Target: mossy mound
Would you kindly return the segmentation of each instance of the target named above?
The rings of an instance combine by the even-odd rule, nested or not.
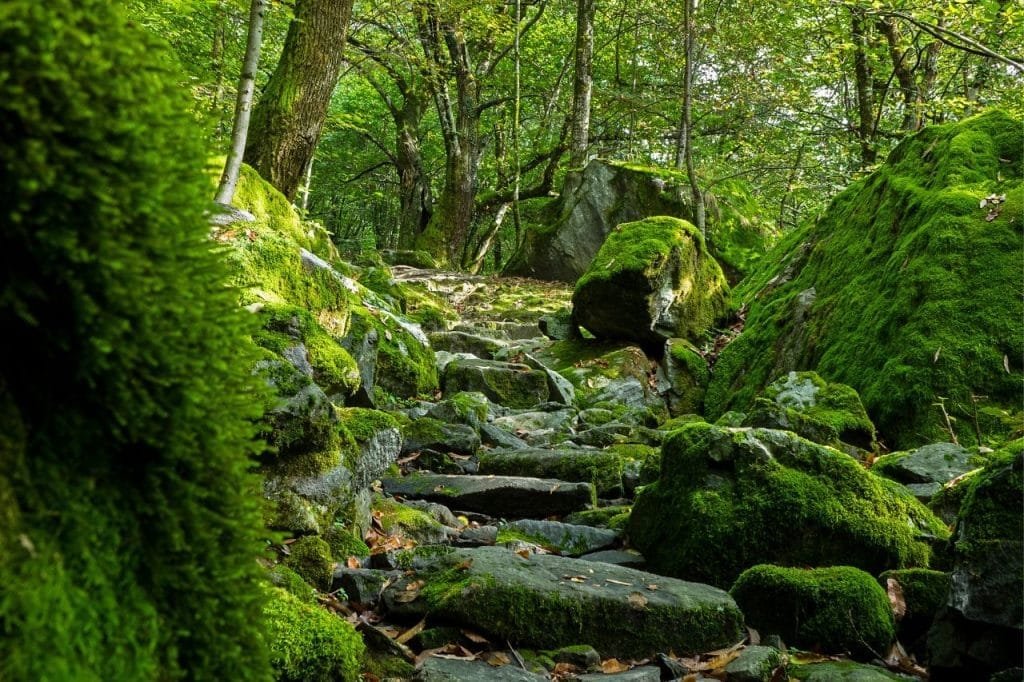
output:
[[[702,236],[689,222],[665,216],[658,216],[636,222],[620,224],[610,233],[588,269],[577,282],[573,296],[573,318],[598,338],[634,340],[661,353],[665,340],[676,337],[698,340],[725,312],[729,289],[719,265],[708,253]]]
[[[329,589],[334,566],[330,547],[326,541],[317,536],[305,536],[297,540],[289,546],[289,552],[285,559],[285,565],[290,568],[309,584],[321,591],[325,591]]]
[[[765,389],[764,397],[755,401],[744,421],[744,425],[789,430],[817,443],[838,447],[843,443],[867,450],[875,448],[875,429],[856,391],[847,385],[827,382],[814,372],[790,372],[787,376],[776,380]]]
[[[361,661],[365,653],[365,647],[362,640],[351,624],[317,605],[306,603],[280,588],[271,588],[269,600],[263,611],[269,625],[268,636],[271,663],[277,679],[283,682],[329,682],[337,680],[352,682],[359,679]],[[233,677],[237,678],[238,670]]]
[[[886,593],[870,575],[856,568],[843,566],[807,570],[759,564],[743,572],[729,591],[743,612],[749,625],[764,635],[778,634],[788,645],[832,653],[850,653],[859,658],[870,658],[885,654],[895,637],[893,616]]]
[[[984,438],[1006,431],[1010,412],[1020,412],[1024,326],[1024,303],[1011,293],[1020,284],[1024,206],[1024,124],[995,110],[957,123],[929,128],[901,143],[879,170],[839,194],[819,221],[787,237],[777,251],[736,289],[736,298],[750,306],[744,333],[721,353],[706,400],[712,418],[730,409],[745,409],[762,387],[791,370],[815,369],[829,380],[848,384],[858,391],[871,417],[890,446],[905,448],[948,438],[947,424],[937,403],[943,401],[962,440],[972,440],[976,410]],[[990,194],[1007,195],[1004,204],[978,206]],[[989,396],[975,406],[972,394]]]
[[[929,538],[948,536],[945,526],[901,485],[872,475],[849,456],[786,432],[761,429],[729,429],[695,422],[675,432],[663,443],[660,480],[642,489],[633,508],[628,530],[633,545],[643,553],[653,571],[724,586],[730,584],[742,570],[759,563],[820,566],[850,564],[876,574],[888,568],[926,566],[931,554]]]
[[[0,679],[15,680],[268,679],[262,612],[264,574],[256,560],[263,545],[251,463],[263,388],[250,372],[258,354],[249,339],[252,319],[237,307],[221,255],[213,251],[205,215],[211,194],[182,79],[165,47],[126,19],[118,4],[95,0],[11,1],[0,7],[0,319],[4,346],[0,369]]]

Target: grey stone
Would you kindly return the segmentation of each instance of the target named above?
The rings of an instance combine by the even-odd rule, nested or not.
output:
[[[577,433],[571,440],[582,445],[603,448],[619,443],[627,442],[634,429],[629,425],[616,422],[612,422],[601,426],[597,426]]]
[[[472,427],[462,424],[450,424],[426,417],[415,421],[403,428],[403,439],[402,450],[403,454],[430,449],[442,452],[451,452],[467,455],[473,455],[480,446],[480,437]]]
[[[491,666],[486,661],[472,660],[460,660],[431,657],[426,659],[414,678],[418,682],[531,682],[550,679],[546,676],[528,672],[513,664],[497,667]]]
[[[481,425],[487,421],[490,409],[490,404],[487,398],[481,393],[464,392],[457,395],[458,400],[454,400],[455,396],[437,403],[427,412],[427,416],[452,424],[464,424],[478,430]]]
[[[427,607],[423,592],[408,586],[421,580],[441,584],[431,592],[430,615],[478,629],[523,646],[550,649],[584,641],[606,656],[647,656],[671,649],[682,656],[730,645],[740,638],[742,616],[729,594],[713,587],[655,575],[608,564],[588,563],[553,555],[533,555],[528,558],[498,547],[482,547],[456,550],[436,558],[422,570],[403,577],[384,591],[384,604],[395,614],[421,615]],[[452,580],[453,568],[458,574],[459,589],[445,589],[446,581]],[[523,619],[524,608],[531,615]]]
[[[782,655],[777,649],[765,646],[753,645],[746,647],[739,655],[726,666],[729,682],[770,682],[776,669],[782,664]]]
[[[478,455],[479,472],[487,474],[536,476],[547,478],[593,483],[600,496],[619,496],[623,489],[622,473],[623,469],[623,458],[613,452],[591,449],[571,449],[560,447],[551,449],[537,448],[510,450],[494,450],[482,452]]]
[[[485,525],[487,526],[471,527],[464,528],[453,540],[453,544],[470,547],[475,546],[490,546],[496,543],[499,530],[497,526]]]
[[[646,566],[646,562],[643,556],[637,552],[624,550],[602,550],[580,556],[580,560],[586,561],[606,563],[636,569],[642,569]]]
[[[542,333],[548,338],[555,341],[566,340],[572,338],[579,338],[579,332],[572,318],[571,309],[565,309],[548,315],[540,316],[538,325]]]
[[[382,480],[385,491],[393,495],[439,502],[456,510],[476,512],[492,516],[518,518],[541,516],[562,515],[584,508],[592,501],[593,488],[590,484],[524,477],[450,475],[416,473],[403,477],[388,477]]]
[[[401,431],[396,428],[383,428],[375,431],[368,439],[357,441],[360,451],[359,455],[356,461],[353,479],[354,485],[360,488],[368,487],[371,483],[380,477],[398,458],[402,450],[403,438]]]
[[[544,547],[557,552],[564,556],[578,556],[610,547],[618,541],[619,534],[615,530],[568,524],[562,522],[530,519],[524,519],[505,524],[505,528],[516,531],[532,539],[541,540]]]
[[[535,432],[564,433],[570,433],[575,425],[577,418],[577,412],[570,408],[564,408],[557,411],[534,411],[518,412],[494,419],[493,425],[513,434],[529,434]],[[524,435],[524,439],[529,442],[530,438]]]
[[[582,682],[661,682],[661,669],[656,666],[651,666],[647,665],[634,668],[628,671],[617,673],[608,674],[600,673],[577,675],[573,679]]]
[[[210,225],[216,227],[226,227],[236,223],[241,223],[256,222],[256,217],[248,211],[226,204],[215,202],[214,207],[207,215],[207,219]]]
[[[948,481],[976,468],[972,463],[973,454],[961,446],[951,443],[934,443],[910,451],[893,453],[877,459],[872,469],[876,473],[900,482],[911,488],[919,499],[928,499],[938,491]]]
[[[495,447],[505,449],[528,449],[531,447],[525,440],[521,439],[505,430],[492,424],[482,424],[480,427],[480,435],[483,443]]]
[[[467,359],[457,358],[446,364],[442,378],[442,388],[446,394],[468,391],[474,391],[482,393],[490,400],[501,405],[517,408],[525,408],[547,401],[549,396],[547,375],[542,371],[534,370],[525,365],[478,359]]]
[[[397,579],[402,573],[395,571],[391,571],[371,569],[352,569],[345,567],[339,567],[334,570],[331,591],[343,589],[349,601],[371,607],[375,606],[380,600],[381,592],[389,580]]]
[[[674,187],[651,173],[632,169],[602,160],[593,160],[582,170],[568,174],[561,197],[550,206],[544,220],[548,229],[528,231],[524,240],[505,268],[504,274],[570,282],[576,282],[593,260],[608,234],[618,224],[654,215],[687,216],[688,212]]]
[[[443,351],[451,353],[468,353],[482,359],[494,359],[497,352],[508,347],[509,343],[485,336],[476,335],[462,331],[447,331],[445,332],[434,332],[429,335],[430,342],[436,351]]]
[[[814,663],[806,665],[793,666],[789,669],[791,679],[798,679],[802,682],[890,682],[895,681],[912,682],[919,678],[895,674],[876,666],[856,663],[849,661],[827,661],[829,662]]]

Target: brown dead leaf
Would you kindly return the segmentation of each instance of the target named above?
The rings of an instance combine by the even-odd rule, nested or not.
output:
[[[425,585],[425,581],[421,580],[416,580],[408,584],[394,596],[395,601],[399,603],[408,603],[414,601],[419,595],[420,589]]]
[[[614,658],[602,660],[601,665],[602,672],[606,674],[613,674],[627,671],[631,668],[626,664]]]
[[[580,672],[580,668],[567,662],[562,662],[556,664],[552,671],[553,675],[557,678],[578,674]]]
[[[893,578],[888,578],[886,582],[886,588],[891,608],[896,621],[902,620],[906,614],[907,607],[903,591],[901,586],[897,580]]]
[[[346,566],[351,569],[357,569],[361,568],[362,564],[359,558],[354,556],[351,556],[346,559]]]
[[[509,664],[511,660],[509,656],[503,652],[489,652],[484,659],[491,667],[501,667]]]
[[[581,575],[563,575],[562,578],[569,581],[574,582],[581,583],[586,581],[588,577]]]
[[[481,635],[470,630],[462,629],[461,631],[462,635],[466,637],[470,642],[477,644],[489,644],[489,640]]]
[[[529,550],[524,548],[525,549],[516,550],[516,552],[515,553],[519,555],[525,559],[529,559],[531,555],[530,551]]]
[[[461,562],[454,567],[454,570],[461,571],[467,570],[471,567],[473,563],[473,559],[468,559],[462,562]]]
[[[636,610],[643,610],[647,607],[648,601],[646,597],[641,592],[632,592],[627,599],[628,602],[631,607]]]
[[[660,587],[656,584],[651,583],[653,584],[648,584],[646,587],[647,590],[652,591],[657,591]]]

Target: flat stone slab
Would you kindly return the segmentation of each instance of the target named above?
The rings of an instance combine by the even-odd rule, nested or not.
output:
[[[572,644],[589,644],[604,656],[641,657],[670,650],[682,656],[731,646],[741,639],[742,615],[729,593],[711,586],[674,579],[609,564],[585,562],[554,555],[521,555],[496,546],[454,550],[431,560],[422,570],[402,578],[384,591],[384,604],[395,615],[421,616],[428,614],[464,625],[523,646],[552,649]]]
[[[623,489],[624,458],[612,451],[588,449],[554,449],[533,448],[513,450],[494,450],[480,453],[478,459],[480,473],[533,476],[563,480],[593,483],[601,496],[621,496]]]
[[[617,542],[619,535],[615,530],[568,524],[555,521],[524,519],[506,524],[504,528],[514,531],[543,546],[564,556],[577,556],[609,547]]]
[[[467,391],[483,393],[488,399],[500,405],[515,408],[526,408],[547,401],[549,397],[548,378],[544,371],[532,369],[526,365],[479,359],[455,358],[445,366],[442,379],[442,386],[445,394]]]
[[[634,552],[622,550],[603,550],[581,555],[580,560],[585,561],[607,563],[630,568],[638,569],[642,569],[646,566],[646,562],[644,558],[641,554]]]
[[[414,679],[418,682],[529,682],[548,680],[548,676],[535,674],[524,670],[513,663],[495,668],[484,661],[475,660],[459,660],[435,657],[426,658]]]
[[[593,503],[595,496],[592,484],[549,479],[507,476],[453,475],[415,473],[402,477],[387,477],[381,480],[386,493],[414,499],[423,499],[444,504],[453,509],[475,512],[491,516],[513,518],[559,516],[582,509]]]
[[[577,675],[570,679],[580,682],[661,682],[661,669],[655,666],[641,666],[624,672],[611,674],[597,673]]]

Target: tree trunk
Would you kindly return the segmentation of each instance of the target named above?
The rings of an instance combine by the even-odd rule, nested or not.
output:
[[[237,96],[231,146],[215,197],[216,202],[228,205],[232,202],[240,171],[248,133],[255,81],[261,47],[264,16],[267,6],[267,0],[251,0],[247,45]]]
[[[479,96],[479,84],[471,67],[468,47],[462,32],[449,25],[444,26],[429,9],[421,18],[421,41],[428,61],[437,72],[433,92],[446,153],[444,184],[426,228],[418,237],[416,246],[456,267],[462,264],[474,214],[481,146]],[[448,86],[447,72],[454,74],[455,88],[454,98]]]
[[[581,168],[586,164],[588,147],[591,106],[594,39],[594,28],[595,0],[577,0],[577,23],[576,27],[573,107],[569,163],[572,168]]]
[[[396,168],[399,178],[400,211],[399,230],[399,249],[413,249],[419,236],[426,228],[432,212],[432,194],[423,169],[419,135],[419,126],[424,112],[422,104],[416,93],[407,92],[401,109],[393,112],[397,131],[396,136]]]
[[[682,154],[688,176],[693,210],[694,225],[706,239],[706,213],[703,196],[696,176],[692,140],[692,115],[695,42],[695,26],[696,0],[684,0],[684,19],[685,23],[684,46],[684,78],[681,129],[680,139],[682,147]],[[677,152],[677,165],[679,160]]]
[[[245,151],[245,160],[289,199],[293,200],[320,136],[331,98],[339,77],[345,40],[352,7],[352,0],[296,0],[294,18],[290,25],[279,62],[253,115],[253,132]]]
[[[851,7],[851,30],[854,46],[854,69],[858,119],[856,134],[861,150],[861,168],[872,165],[877,160],[877,151],[874,146],[874,96],[872,84],[872,75],[867,53],[868,47],[867,28],[863,9]]]

